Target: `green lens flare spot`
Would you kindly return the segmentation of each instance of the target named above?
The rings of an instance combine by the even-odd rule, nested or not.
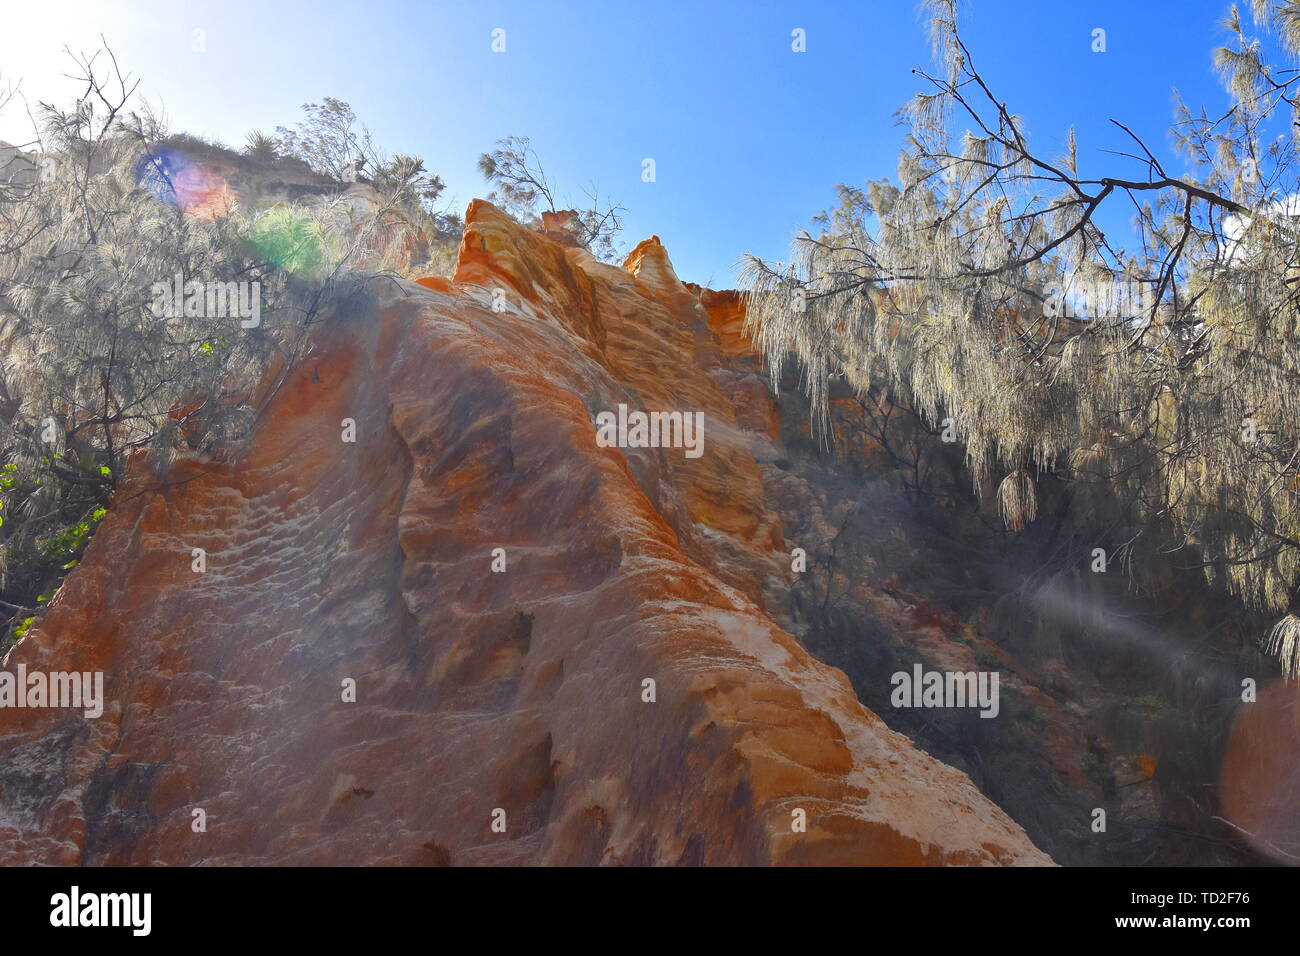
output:
[[[315,271],[323,265],[326,258],[323,237],[318,223],[303,211],[281,206],[269,210],[252,225],[248,242],[259,257],[274,266],[299,275]]]

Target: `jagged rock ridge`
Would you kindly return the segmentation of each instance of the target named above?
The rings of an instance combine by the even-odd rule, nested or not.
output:
[[[99,721],[57,710],[0,710],[0,862],[76,864],[679,864],[684,863],[1043,864],[1052,862],[960,772],[919,751],[860,704],[844,674],[815,660],[777,623],[773,601],[792,576],[780,519],[768,508],[754,446],[774,438],[776,412],[739,331],[738,299],[681,284],[657,238],[640,244],[620,270],[473,202],[454,280],[377,281],[374,309],[327,323],[278,391],[248,451],[234,464],[181,459],[160,487],[142,476],[128,484],[46,616],[8,656],[8,668],[104,671],[108,705]],[[634,409],[703,411],[706,454],[690,460],[678,449],[600,448],[592,421],[621,402]],[[191,571],[191,548],[206,550],[207,572]],[[357,442],[341,441],[342,419],[355,419]],[[506,572],[491,572],[493,548],[505,549]],[[793,810],[806,810],[807,832],[792,831]],[[345,679],[356,680],[356,703],[341,699]],[[492,831],[494,810],[505,810],[506,832]],[[655,680],[656,702],[643,701],[644,679]],[[206,833],[193,830],[194,810],[205,811]]]

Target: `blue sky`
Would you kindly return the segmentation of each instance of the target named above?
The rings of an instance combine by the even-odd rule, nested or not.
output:
[[[240,146],[248,131],[296,123],[302,104],[329,95],[348,100],[385,149],[422,155],[460,206],[487,190],[475,168],[476,156],[506,134],[528,135],[562,192],[580,200],[580,187],[593,182],[629,208],[625,242],[660,234],[682,278],[727,287],[742,252],[783,260],[791,237],[834,200],[834,184],[893,176],[901,134],[893,114],[923,83],[909,71],[930,65],[929,48],[914,0],[624,2],[579,0],[372,2],[43,0],[9,5],[0,18],[0,77],[20,81],[28,100],[72,97],[62,46],[93,51],[100,32],[174,126]],[[1217,24],[1230,5],[1222,0],[970,0],[963,29],[978,66],[1045,152],[1056,153],[1070,124],[1077,127],[1083,170],[1136,173],[1136,166],[1100,151],[1129,148],[1110,118],[1126,123],[1166,154],[1174,86],[1191,104],[1222,108],[1227,99],[1210,68],[1211,50],[1226,38]],[[0,139],[19,140],[26,120],[12,109],[0,116]],[[791,52],[791,30],[806,30],[807,53]],[[506,53],[491,52],[491,30],[506,29]],[[657,182],[641,182],[642,159],[656,161]],[[1091,52],[1093,29],[1106,30],[1106,53]],[[193,51],[194,30],[203,30],[204,51]]]

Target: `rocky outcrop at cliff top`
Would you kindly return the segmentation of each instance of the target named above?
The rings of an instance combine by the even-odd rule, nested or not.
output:
[[[141,477],[126,487],[46,616],[8,656],[8,670],[103,671],[107,706],[97,721],[56,709],[0,711],[0,863],[203,864],[1045,864],[1051,861],[960,772],[924,754],[861,705],[843,674],[814,660],[764,609],[794,574],[780,521],[766,507],[753,445],[774,438],[776,412],[741,333],[739,298],[683,286],[657,238],[641,243],[621,270],[515,224],[487,202],[472,203],[455,280],[377,281],[375,310],[329,322],[280,389],[247,452],[234,464],[179,460],[160,489]],[[597,444],[595,416],[619,406],[704,413],[704,455],[689,459],[680,448],[625,449]],[[206,552],[206,571],[192,571],[193,548]],[[355,442],[343,441],[343,419],[355,420]]]

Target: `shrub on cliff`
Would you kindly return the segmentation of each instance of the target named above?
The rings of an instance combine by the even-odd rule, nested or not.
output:
[[[494,189],[487,198],[521,223],[535,227],[539,225],[542,212],[558,213],[556,188],[547,175],[528,138],[511,136],[497,142],[497,149],[480,155],[477,168]],[[618,241],[626,208],[602,198],[594,186],[584,191],[586,202],[564,221],[575,240],[603,262],[621,259],[624,251]]]
[[[254,132],[249,137],[248,155],[299,160],[321,175],[339,183],[363,182],[372,185],[390,207],[413,219],[426,236],[428,247],[428,266],[424,274],[450,274],[455,263],[455,253],[464,230],[460,216],[437,205],[446,186],[440,176],[427,170],[421,157],[400,153],[390,156],[378,147],[369,129],[361,123],[348,102],[332,97],[324,97],[320,103],[303,104],[304,115],[296,127],[277,126],[275,138]]]

